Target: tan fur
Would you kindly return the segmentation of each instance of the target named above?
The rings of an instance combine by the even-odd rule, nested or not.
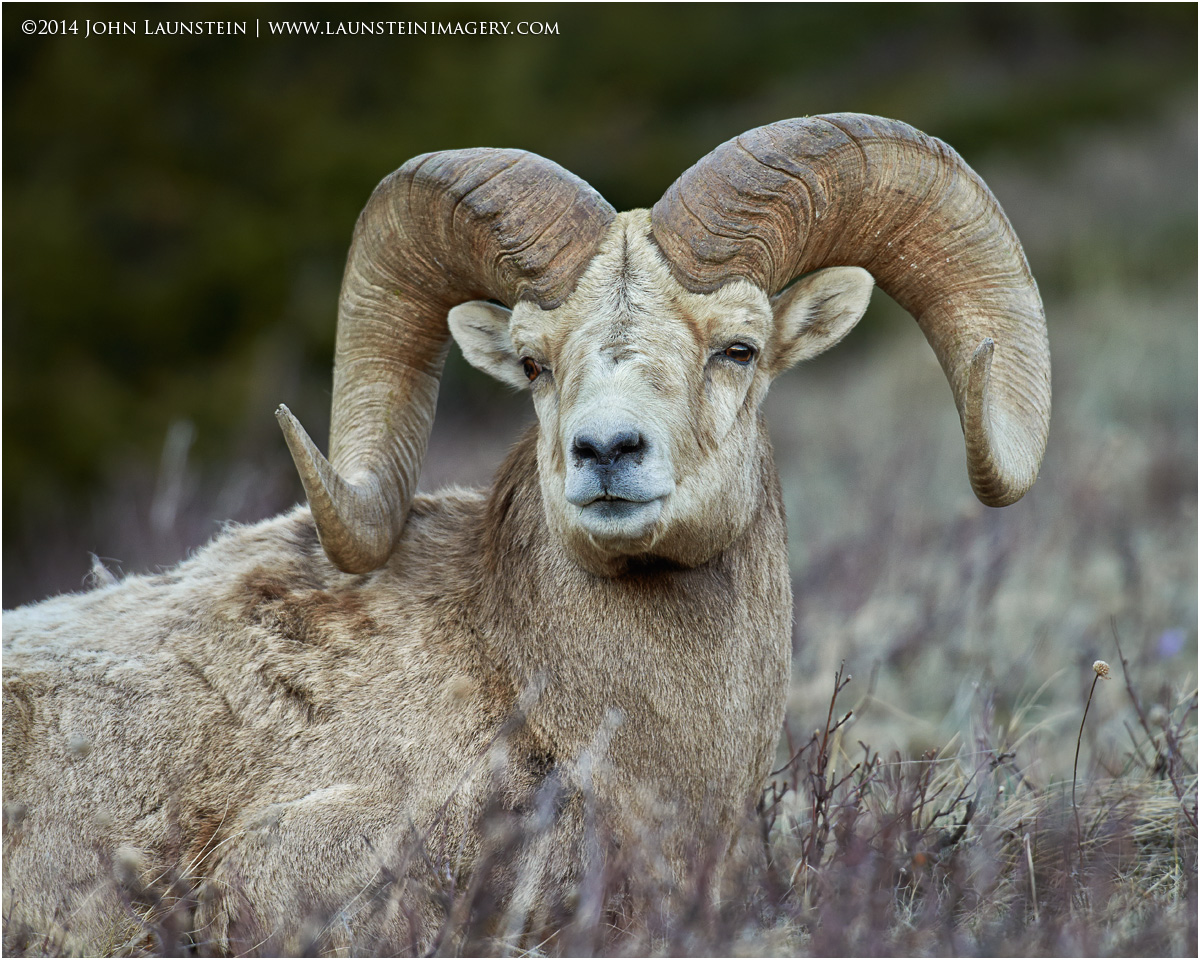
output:
[[[652,844],[666,880],[684,885],[697,850],[737,848],[775,751],[789,669],[791,602],[782,501],[759,402],[807,325],[791,317],[797,296],[774,312],[764,293],[741,281],[710,295],[689,294],[674,282],[650,240],[645,212],[620,216],[574,294],[556,311],[518,306],[511,323],[513,358],[535,348],[556,375],[533,388],[540,424],[517,444],[488,492],[417,496],[398,546],[385,567],[365,576],[342,573],[325,558],[306,507],[251,527],[232,527],[178,568],[19,609],[5,616],[5,914],[10,922],[89,952],[138,949],[147,934],[135,911],[185,898],[195,940],[218,950],[344,949],[378,941],[399,949],[426,949],[445,916],[437,891],[469,883],[480,862],[503,843],[495,824],[530,825],[552,800],[554,824],[495,873],[528,909],[566,889],[607,850]],[[570,428],[620,401],[640,416],[662,449],[674,485],[655,524],[643,536],[606,539],[582,534],[562,494]],[[755,340],[760,360],[741,368],[718,356],[728,340]],[[615,845],[590,846],[593,833]]]

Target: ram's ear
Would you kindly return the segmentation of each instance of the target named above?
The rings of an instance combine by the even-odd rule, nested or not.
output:
[[[856,267],[834,267],[817,271],[804,277],[772,299],[777,347],[772,358],[770,374],[776,376],[800,361],[816,356],[839,342],[861,318],[868,304],[874,283],[872,276],[864,269]]]
[[[509,330],[511,311],[503,306],[487,301],[471,301],[452,308],[448,315],[449,327],[465,358],[476,368],[507,384],[519,389],[528,389],[529,382],[514,351]]]

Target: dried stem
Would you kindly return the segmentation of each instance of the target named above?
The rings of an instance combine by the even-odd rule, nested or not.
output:
[[[1092,682],[1079,731],[1074,759],[1072,782],[1072,802],[1077,830],[1077,843],[1079,847],[1080,860],[1082,864],[1082,834],[1078,810],[1076,802],[1076,793],[1077,771],[1082,735],[1088,711],[1096,685],[1101,677],[1100,673],[1096,672]]]

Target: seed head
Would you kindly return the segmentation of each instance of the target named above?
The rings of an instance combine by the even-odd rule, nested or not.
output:
[[[131,885],[137,882],[138,878],[145,868],[145,855],[139,848],[126,845],[118,848],[113,855],[113,873],[117,880],[124,885]]]
[[[469,699],[476,690],[476,684],[467,676],[460,675],[451,677],[445,684],[445,693],[448,699],[455,702],[461,702]]]
[[[18,801],[7,801],[3,803],[3,817],[5,829],[15,829],[19,827],[27,815],[27,807],[25,803]]]
[[[1111,667],[1106,661],[1098,660],[1093,663],[1093,672],[1101,679],[1107,679],[1111,678]]]
[[[87,757],[92,751],[92,744],[89,738],[79,733],[71,734],[68,740],[67,749],[68,756],[74,760],[81,760]]]

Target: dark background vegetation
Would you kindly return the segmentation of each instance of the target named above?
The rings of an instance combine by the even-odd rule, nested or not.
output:
[[[950,142],[986,175],[990,160],[1005,160],[1053,177],[1086,131],[1117,127],[1138,138],[1167,112],[1196,100],[1196,9],[1191,5],[409,5],[19,5],[4,8],[4,604],[8,606],[81,585],[93,551],[128,571],[169,563],[211,535],[216,518],[256,519],[299,498],[271,411],[286,400],[318,438],[324,434],[339,273],[356,213],[380,177],[417,152],[474,145],[521,146],[553,158],[592,183],[619,208],[651,205],[677,175],[716,144],[752,126],[791,116],[849,110],[899,117]],[[309,20],[534,20],[558,24],[558,37],[146,37],[146,20],[239,20]],[[1094,237],[1095,244],[1149,283],[1195,270],[1195,205],[1183,202],[1155,235]],[[454,358],[443,391],[443,413],[477,423],[524,408]],[[136,21],[138,36],[25,36],[22,20]],[[1045,249],[1033,264],[1048,300],[1063,292],[1079,269],[1080,250]],[[468,481],[485,479],[489,468],[466,468]],[[453,479],[453,462],[433,479]]]

